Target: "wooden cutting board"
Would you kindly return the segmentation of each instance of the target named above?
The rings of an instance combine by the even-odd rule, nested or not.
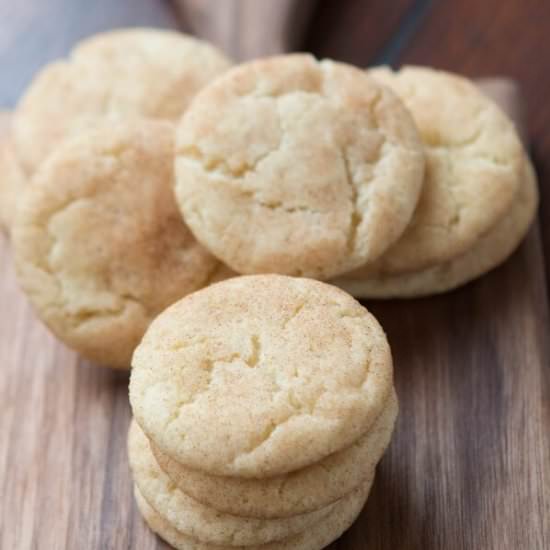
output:
[[[544,550],[550,548],[550,405],[549,320],[544,241],[550,243],[550,235],[537,222],[523,246],[505,265],[467,287],[443,296],[421,300],[367,303],[387,331],[395,356],[395,379],[402,409],[394,439],[380,466],[367,507],[352,529],[330,548],[345,550]],[[166,546],[146,529],[134,506],[124,440],[130,416],[127,395],[128,375],[92,366],[56,341],[36,319],[16,285],[8,240],[0,239],[0,549],[13,550],[161,549]],[[549,79],[544,49],[550,29],[548,3],[510,0],[504,13],[498,0],[430,3],[396,0],[391,11],[384,0],[322,0],[316,11],[305,45],[318,55],[331,56],[365,65],[374,61],[399,60],[436,64],[474,76],[500,72],[520,78],[531,106],[530,128],[542,175],[543,212],[547,207],[544,185],[549,183],[550,136]],[[0,41],[0,70],[11,77],[0,81],[0,98],[16,97],[29,73],[21,58],[45,61],[51,51],[68,50],[75,33],[96,31],[111,26],[151,23],[176,24],[165,3],[141,0],[52,1],[44,12],[44,1],[30,0],[22,7],[0,2],[0,20],[11,20]],[[70,26],[72,38],[60,36],[60,25]],[[502,47],[515,40],[510,54]],[[528,29],[519,41],[516,29]]]

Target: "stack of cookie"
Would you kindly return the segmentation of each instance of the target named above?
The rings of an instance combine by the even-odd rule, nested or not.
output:
[[[385,335],[373,317],[349,295],[325,283],[276,275],[233,278],[188,296],[167,309],[151,325],[134,355],[129,394],[135,418],[129,432],[129,453],[138,505],[149,526],[177,549],[246,547],[270,549],[321,549],[340,535],[357,517],[367,497],[377,463],[389,441],[398,407],[393,389],[391,356]]]
[[[516,129],[504,113],[471,82],[456,75],[421,67],[407,67],[396,72],[386,68],[378,68],[367,71],[371,76],[397,93],[412,115],[421,135],[426,159],[426,172],[421,195],[412,220],[401,238],[376,261],[344,275],[332,282],[359,297],[368,298],[409,297],[439,293],[455,288],[491,270],[509,257],[524,237],[536,213],[538,194],[535,172],[520,142]]]

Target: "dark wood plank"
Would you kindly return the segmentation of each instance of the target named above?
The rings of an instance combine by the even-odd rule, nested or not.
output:
[[[538,231],[535,227],[524,245],[505,265],[467,287],[440,297],[402,302],[367,304],[388,332],[395,359],[396,382],[401,408],[396,433],[389,451],[382,462],[361,522],[348,536],[351,548],[416,550],[521,549],[543,550],[550,547],[550,516],[544,488],[550,485],[550,439],[548,435],[550,394],[550,381],[548,365],[548,315],[543,270],[533,268],[543,262]]]
[[[6,238],[0,241],[0,295],[1,303],[0,330],[0,356],[2,365],[0,433],[0,548],[13,549],[105,549],[142,548],[146,550],[164,547],[148,530],[140,519],[134,503],[125,447],[125,435],[129,424],[130,412],[127,396],[128,373],[118,372],[88,364],[58,342],[35,318],[30,307],[17,287]]]

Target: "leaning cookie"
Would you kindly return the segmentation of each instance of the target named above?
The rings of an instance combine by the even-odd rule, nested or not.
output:
[[[208,44],[183,34],[165,30],[143,29],[127,29],[100,34],[84,41],[75,48],[69,59],[50,64],[39,73],[18,105],[14,125],[14,133],[17,152],[26,172],[31,175],[62,140],[78,133],[103,117],[142,117],[174,121],[179,118],[197,92],[211,80],[229,67],[230,63],[222,53]]]
[[[520,190],[511,209],[496,226],[479,239],[466,253],[449,261],[421,271],[391,276],[375,276],[367,269],[358,269],[331,282],[359,298],[399,298],[414,297],[441,293],[459,287],[493,269],[506,260],[518,246],[526,234],[535,216],[538,202],[538,190],[535,172],[530,162],[525,160],[524,179]]]
[[[422,193],[412,220],[402,236],[370,269],[390,277],[423,270],[452,260],[465,253],[498,222],[506,215],[513,204],[523,180],[524,152],[514,125],[495,103],[485,95],[470,81],[457,75],[422,67],[406,67],[396,72],[382,67],[367,72],[378,81],[392,88],[404,102],[416,122],[425,147],[426,157],[426,174]]]
[[[321,550],[338,538],[352,525],[360,513],[367,499],[372,483],[373,478],[369,477],[362,485],[339,502],[330,516],[302,532],[296,535],[288,537],[282,540],[259,545],[237,546],[212,545],[207,543],[203,543],[179,531],[148,502],[136,486],[134,493],[139,510],[149,527],[163,539],[178,550],[298,550]]]
[[[178,129],[176,150],[177,198],[185,219],[195,236],[224,263],[239,273],[278,273],[324,278],[335,276],[375,260],[401,235],[412,216],[423,181],[424,157],[422,145],[412,118],[399,99],[389,90],[356,68],[329,60],[319,61],[308,55],[288,55],[256,61],[238,66],[221,76],[200,92],[184,115]]]
[[[143,121],[118,125],[110,124],[62,143],[37,172],[20,205],[13,232],[13,243],[18,279],[40,317],[61,340],[91,360],[114,367],[128,368],[134,348],[139,342],[151,320],[170,303],[206,284],[219,264],[194,238],[181,219],[173,197],[173,128],[170,123]]]
[[[284,475],[262,479],[210,476],[199,471],[182,466],[151,444],[151,448],[159,465],[176,485],[193,498],[220,511],[239,516],[262,518],[276,518],[293,516],[320,509],[338,500],[355,489],[367,476],[371,475],[390,441],[398,409],[396,394],[393,391],[380,415],[368,431],[350,446],[312,465]]]
[[[15,218],[19,201],[26,186],[27,179],[24,174],[19,164],[13,144],[8,121],[6,121],[6,133],[0,136],[0,226],[4,231],[9,232]]]

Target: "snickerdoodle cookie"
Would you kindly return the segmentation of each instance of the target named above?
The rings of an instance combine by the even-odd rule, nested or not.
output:
[[[357,297],[383,298],[420,296],[444,292],[453,289],[474,279],[494,268],[507,259],[521,242],[534,218],[538,202],[538,191],[535,173],[531,163],[526,159],[524,169],[524,177],[519,191],[510,209],[498,223],[476,241],[469,250],[455,258],[423,270],[395,275],[382,275],[374,273],[368,267],[359,269],[336,279],[332,282]]]
[[[226,546],[204,543],[179,531],[148,502],[136,486],[134,492],[138,507],[147,524],[151,529],[172,546],[178,550],[228,550],[237,548],[251,550],[320,550],[341,536],[353,523],[361,512],[369,494],[372,485],[373,477],[369,476],[363,483],[348,495],[337,502],[331,514],[314,525],[298,534],[277,541],[247,546]],[[185,510],[181,510],[181,514],[185,514]]]
[[[350,445],[371,428],[382,411],[393,389],[391,353],[384,332],[371,314],[350,296],[337,288],[314,280],[274,275],[235,277],[189,295],[167,309],[154,320],[134,354],[130,388],[130,400],[136,420],[158,449],[183,465],[213,475],[261,478],[283,474],[308,466]]]
[[[159,465],[184,492],[201,502],[223,512],[240,516],[269,518],[293,516],[322,508],[346,495],[358,486],[366,477],[371,475],[384,452],[391,438],[398,408],[396,396],[393,391],[381,413],[369,430],[350,446],[323,459],[319,462],[287,474],[268,478],[257,479],[212,476],[182,466],[151,444],[152,450]]]
[[[176,146],[176,194],[186,221],[196,237],[222,261],[239,273],[271,272],[325,278],[337,275],[375,260],[400,236],[410,220],[420,192],[424,170],[423,147],[412,118],[396,95],[356,68],[329,60],[319,61],[308,55],[287,55],[243,64],[222,75],[200,92],[184,115],[177,131]]]
[[[92,360],[115,367],[129,368],[132,353],[152,319],[172,302],[204,285],[219,264],[194,238],[183,222],[173,196],[173,126],[169,123],[142,120],[134,123],[110,124],[63,142],[37,172],[21,203],[13,232],[13,241],[18,279],[40,317],[60,339]]]
[[[251,550],[321,550],[338,538],[351,526],[363,508],[372,484],[372,476],[359,487],[336,504],[335,509],[331,515],[311,527],[296,535],[288,537],[282,540],[258,545],[252,545],[243,547],[214,545],[203,543],[179,531],[148,502],[136,486],[134,492],[138,507],[148,526],[163,539],[178,550],[233,550],[237,548]],[[183,515],[186,510],[182,510]]]
[[[426,176],[421,196],[411,222],[402,236],[371,268],[384,278],[419,271],[454,259],[463,254],[504,217],[511,207],[523,180],[524,152],[519,138],[513,124],[494,102],[481,92],[471,81],[457,75],[422,67],[406,67],[396,72],[383,67],[369,70],[370,76],[395,91],[410,111],[418,127],[426,151]]]
[[[127,29],[100,34],[82,42],[74,50],[68,60],[53,63],[42,70],[34,80],[18,106],[14,126],[14,132],[18,155],[27,173],[32,174],[62,140],[80,132],[104,117],[143,117],[175,121],[179,118],[197,92],[214,77],[225,71],[230,64],[223,54],[209,44],[180,33],[155,29]]]
[[[332,513],[337,504],[333,503],[321,509],[308,513],[280,519],[258,519],[227,514],[199,502],[174,486],[170,478],[161,470],[152,453],[147,438],[134,420],[130,427],[128,441],[128,453],[134,481],[140,492],[152,506],[180,532],[204,543],[235,546],[259,545],[283,539],[301,532],[311,527]],[[374,474],[372,468],[365,476]]]

